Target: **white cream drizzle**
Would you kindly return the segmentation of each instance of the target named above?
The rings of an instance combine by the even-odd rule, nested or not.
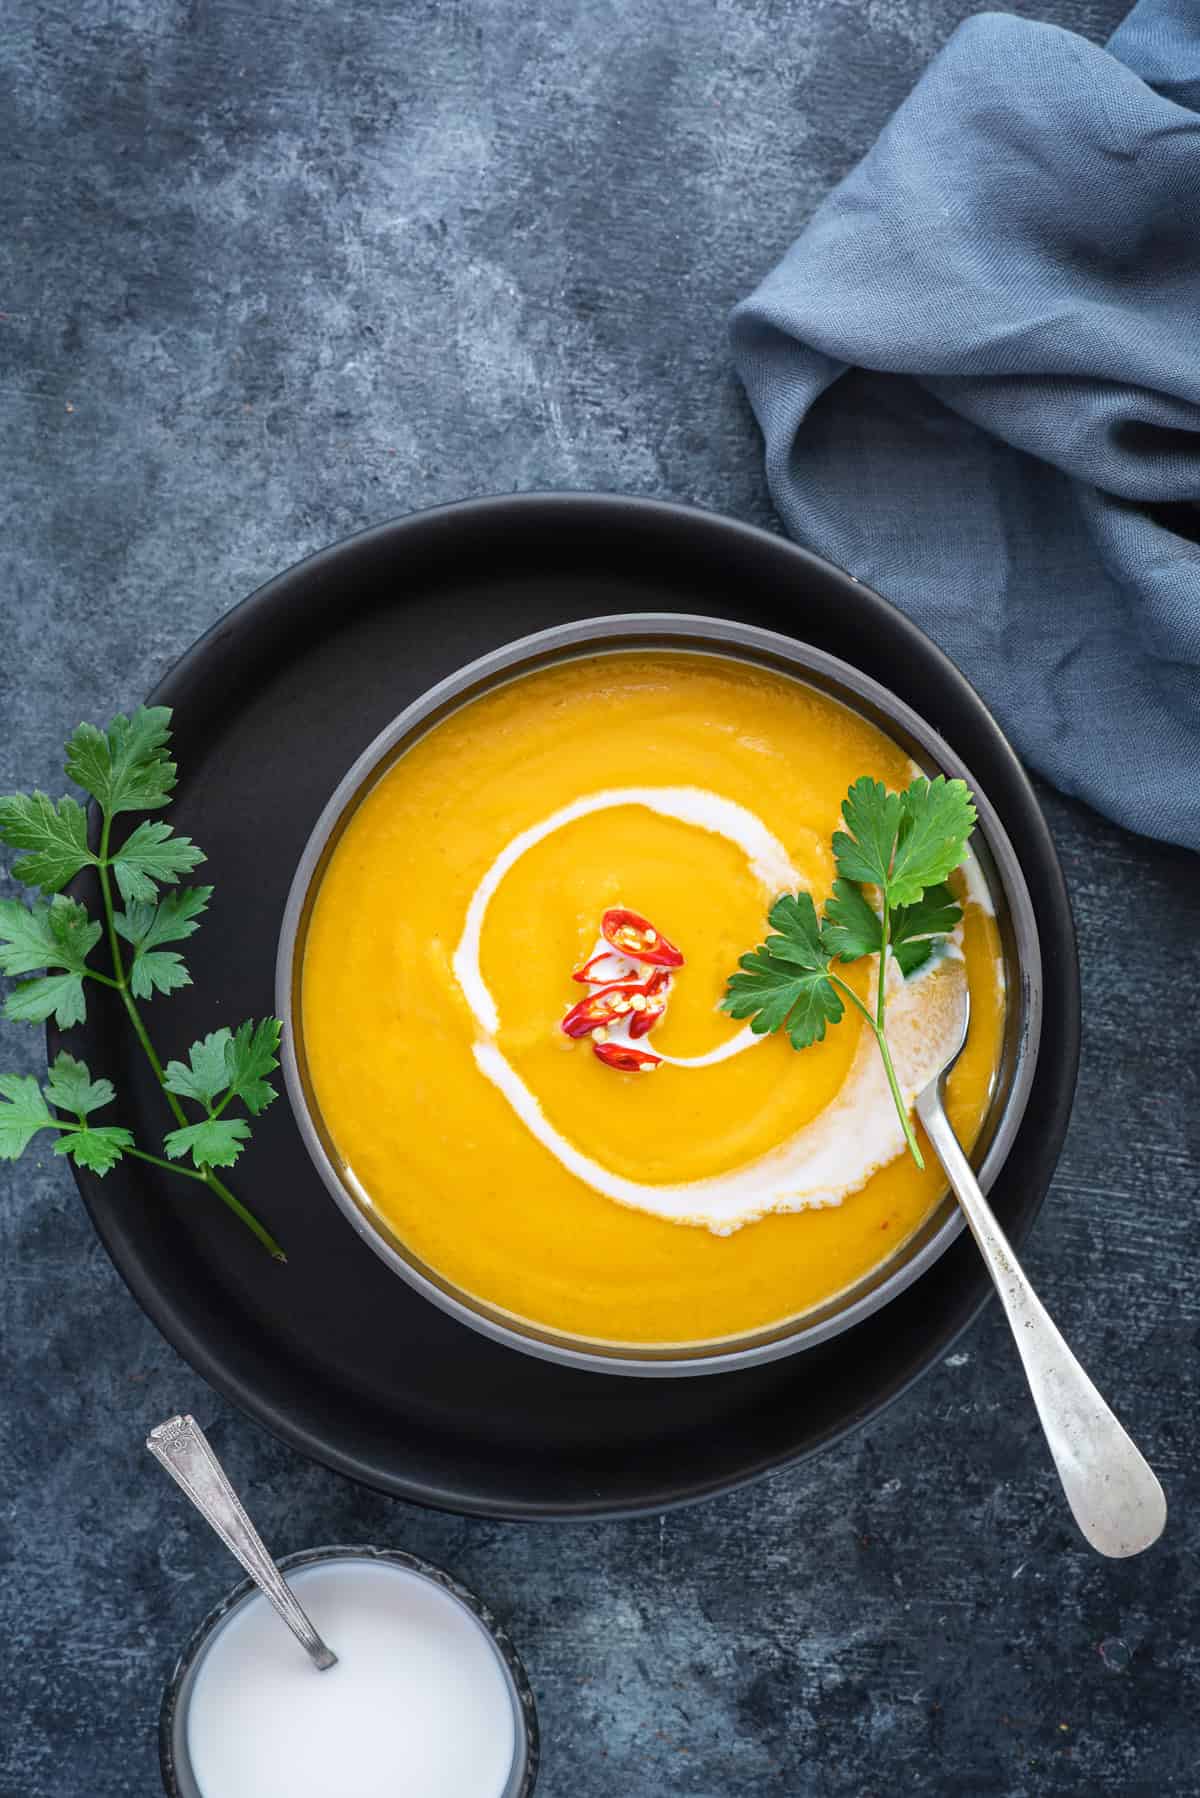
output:
[[[724,1236],[767,1214],[836,1206],[904,1149],[904,1138],[874,1039],[864,1031],[847,1077],[837,1098],[789,1140],[733,1172],[681,1184],[653,1186],[619,1176],[581,1152],[550,1123],[535,1097],[492,1039],[474,1044],[476,1064],[506,1098],[521,1121],[570,1173],[611,1200],[674,1222],[703,1226]],[[905,983],[893,962],[895,976],[888,1012],[888,1038],[906,1106],[951,1051],[958,1034],[958,1006],[950,1000],[951,987],[961,994],[961,977]]]
[[[656,1045],[652,1045],[654,1052],[665,1064],[686,1069],[696,1069],[716,1065],[727,1060],[764,1040],[761,1036],[756,1036],[747,1025],[731,1038],[704,1054],[688,1058],[675,1057],[667,1054]]]
[[[969,847],[960,866],[964,878],[968,901],[977,905],[990,917],[995,917],[995,905],[992,893],[980,864]]]
[[[807,884],[792,866],[785,848],[752,812],[722,797],[691,786],[607,789],[575,801],[517,835],[493,862],[472,896],[451,966],[483,1035],[472,1047],[477,1066],[505,1097],[522,1123],[568,1172],[613,1201],[676,1222],[703,1226],[722,1236],[770,1213],[836,1206],[903,1150],[904,1138],[873,1037],[864,1032],[840,1093],[825,1109],[784,1143],[732,1172],[680,1184],[656,1185],[625,1179],[582,1153],[550,1123],[537,1099],[499,1048],[500,1015],[480,968],[481,936],[488,906],[506,875],[527,851],[562,827],[602,810],[635,804],[730,839],[743,851],[768,900]],[[889,967],[888,1038],[906,1106],[944,1060],[956,1039],[958,1005],[950,995],[961,995],[961,961],[955,978],[953,952],[928,964],[928,977],[905,982],[894,962]],[[718,1063],[762,1040],[747,1028],[705,1055],[689,1059],[661,1056],[667,1064],[689,1070]]]
[[[488,1034],[495,1037],[500,1027],[499,1013],[480,970],[480,943],[486,910],[504,878],[524,854],[557,830],[596,812],[627,806],[639,806],[727,838],[744,851],[752,871],[772,898],[801,881],[781,843],[753,814],[733,801],[694,787],[609,788],[575,801],[518,834],[494,861],[470,899],[463,933],[453,958],[453,971],[477,1020]]]

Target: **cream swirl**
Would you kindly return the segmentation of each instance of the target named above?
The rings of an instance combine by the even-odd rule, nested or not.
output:
[[[904,1149],[903,1133],[873,1039],[864,1032],[840,1093],[815,1118],[773,1149],[731,1172],[678,1184],[652,1185],[623,1178],[581,1152],[549,1122],[540,1104],[497,1043],[501,1016],[480,967],[481,937],[487,909],[503,880],[523,855],[554,832],[594,812],[625,806],[640,806],[727,838],[742,850],[769,903],[783,890],[805,886],[781,842],[746,807],[694,786],[607,789],[574,801],[514,837],[492,864],[473,893],[451,966],[482,1034],[472,1048],[479,1070],[499,1089],[525,1127],[568,1172],[613,1201],[675,1222],[703,1226],[723,1236],[771,1212],[791,1212],[837,1205]],[[953,995],[962,989],[947,972],[905,984],[894,962],[889,967],[888,1038],[905,1102],[910,1108],[916,1093],[942,1062],[954,1039],[958,1014]],[[704,1056],[689,1059],[662,1057],[666,1064],[687,1070],[714,1064],[762,1040],[746,1029]]]
[[[489,868],[470,900],[463,933],[453,958],[453,971],[474,1015],[487,1034],[494,1037],[500,1029],[499,1013],[480,969],[481,936],[487,909],[504,878],[527,851],[561,828],[599,811],[637,805],[727,838],[745,853],[752,871],[773,898],[782,890],[801,883],[782,844],[753,814],[735,802],[695,787],[609,788],[572,802],[514,837]]]

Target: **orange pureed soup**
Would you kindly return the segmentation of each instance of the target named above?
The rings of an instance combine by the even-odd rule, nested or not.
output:
[[[544,1328],[614,1344],[693,1344],[752,1333],[818,1306],[876,1269],[919,1227],[946,1188],[932,1155],[920,1173],[878,1100],[875,1045],[852,1007],[821,1043],[796,1052],[782,1035],[750,1040],[725,1059],[682,1067],[739,1038],[745,1028],[716,1009],[739,956],[764,939],[767,908],[782,884],[809,889],[819,909],[835,878],[830,842],[849,783],[865,773],[901,789],[915,773],[906,753],[863,718],[804,683],[732,658],[698,652],[612,652],[519,677],[455,711],[409,747],[358,804],[325,869],[310,917],[301,975],[300,1019],[313,1099],[352,1183],[409,1251],[455,1287]],[[596,950],[601,913],[618,905],[644,913],[683,953],[664,1018],[640,1045],[668,1058],[649,1077],[602,1065],[589,1038],[569,1040],[559,1025],[586,990],[570,976]],[[981,881],[952,879],[966,910],[958,934],[972,995],[970,1040],[948,1083],[948,1111],[961,1140],[971,1145],[985,1117],[1002,1049],[1004,998],[999,938]],[[888,1002],[902,1038],[907,1006],[918,1020],[938,974],[917,975]],[[873,957],[840,970],[862,996],[877,966]]]

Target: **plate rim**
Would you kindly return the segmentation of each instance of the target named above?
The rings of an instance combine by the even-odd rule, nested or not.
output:
[[[1062,1149],[1076,1091],[1081,1035],[1079,965],[1073,914],[1059,858],[1029,777],[985,701],[943,649],[892,602],[837,564],[783,535],[707,507],[654,496],[568,489],[482,495],[397,514],[301,556],[223,612],[170,663],[142,703],[174,705],[192,690],[202,663],[226,636],[244,626],[254,629],[298,581],[307,581],[350,551],[388,545],[409,531],[442,530],[505,514],[590,513],[595,521],[610,522],[630,512],[672,528],[693,529],[698,525],[790,559],[799,571],[843,582],[889,629],[938,664],[946,681],[965,697],[1023,803],[1037,846],[1039,866],[1055,891],[1053,943],[1039,918],[1045,963],[1061,957],[1060,1076],[1044,1136],[1053,1143],[1051,1169]],[[647,1500],[514,1500],[464,1493],[434,1482],[386,1472],[291,1418],[281,1406],[258,1392],[196,1332],[142,1266],[119,1253],[119,1217],[100,1207],[101,1186],[72,1164],[73,1176],[95,1233],[129,1293],[169,1345],[230,1404],[293,1451],[382,1495],[456,1514],[511,1521],[555,1523],[651,1516],[754,1484],[783,1469],[805,1464],[890,1408],[966,1334],[994,1294],[984,1286],[961,1320],[935,1337],[916,1367],[886,1381],[871,1400],[815,1433],[803,1446],[766,1454],[735,1475],[704,1476]],[[1012,1237],[1019,1248],[1041,1208],[1044,1192]],[[49,1057],[62,1045],[52,1020],[46,1033]]]

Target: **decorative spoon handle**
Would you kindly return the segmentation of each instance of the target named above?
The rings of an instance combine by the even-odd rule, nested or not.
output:
[[[945,1113],[936,1082],[918,1096],[919,1117],[949,1179],[997,1289],[1017,1345],[1046,1438],[1073,1515],[1086,1540],[1099,1552],[1113,1558],[1132,1556],[1151,1546],[1162,1533],[1166,1518],[1166,1500],[1158,1479],[1090,1380],[1034,1292],[982,1192]]]
[[[337,1658],[324,1643],[269,1554],[200,1427],[190,1415],[175,1416],[152,1430],[145,1444],[198,1509],[303,1645],[319,1671],[335,1666]]]

